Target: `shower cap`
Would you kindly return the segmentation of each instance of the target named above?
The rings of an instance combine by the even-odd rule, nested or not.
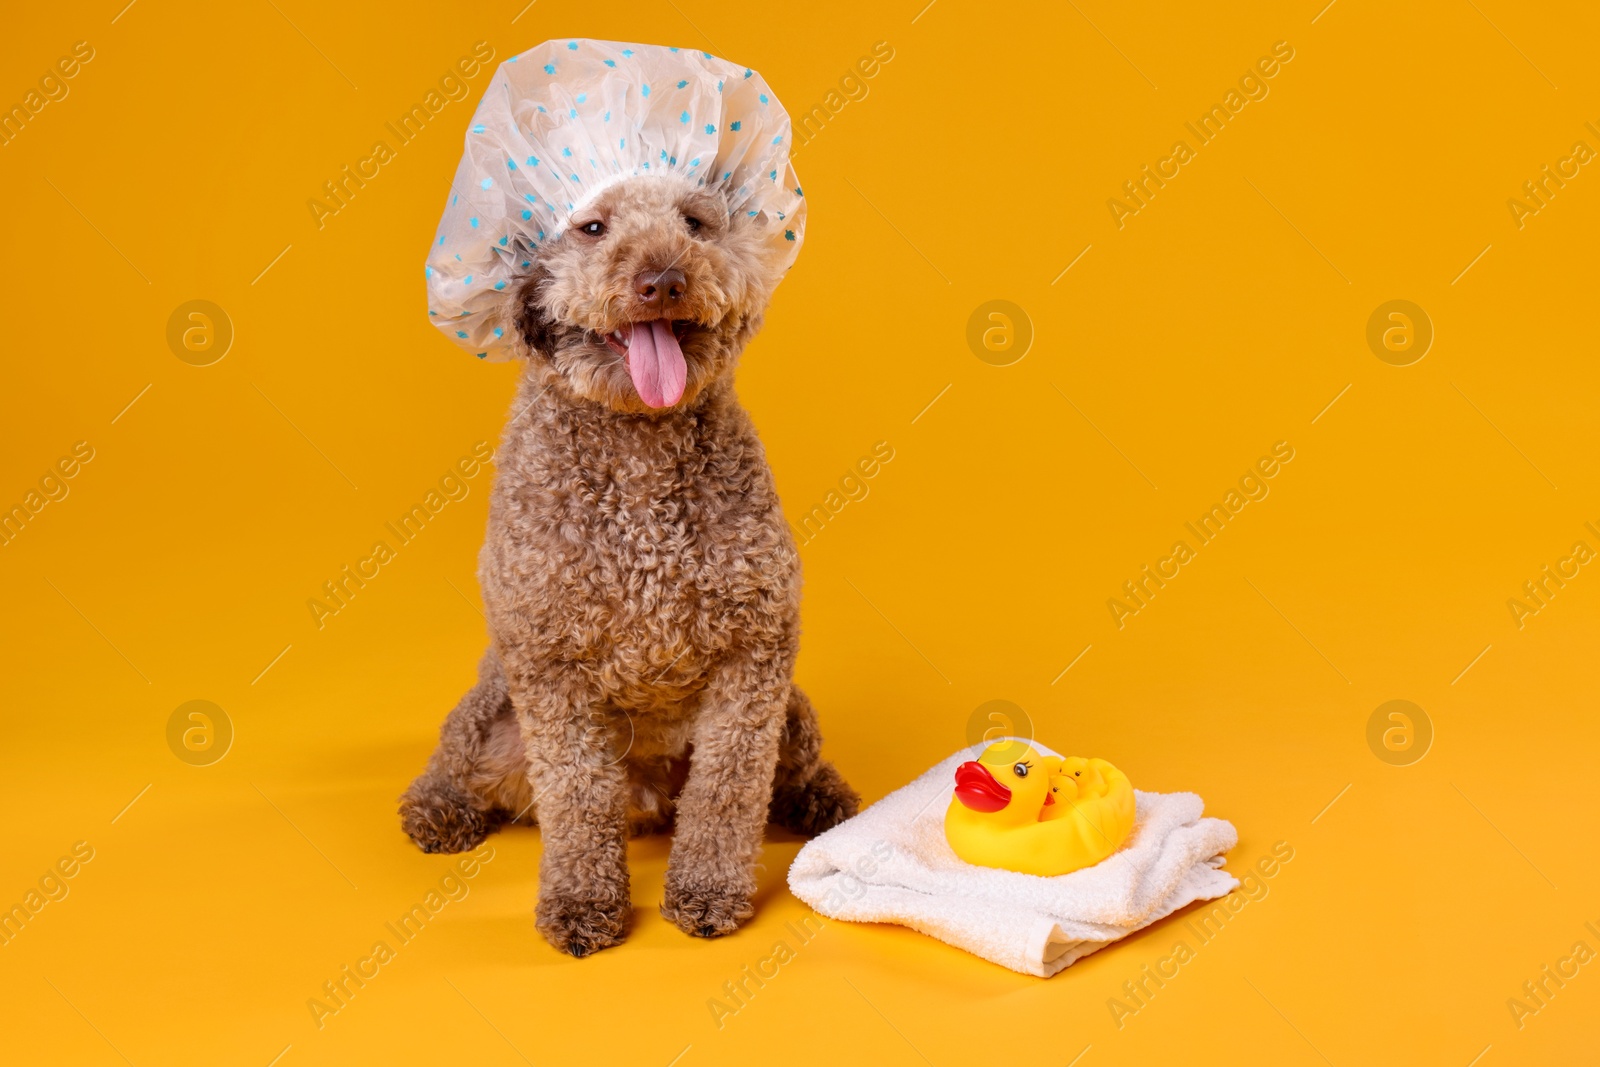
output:
[[[570,38],[545,43],[501,63],[487,87],[465,136],[465,148],[426,267],[430,319],[453,341],[481,359],[503,361],[517,354],[509,287],[530,266],[538,246],[561,235],[572,219],[609,186],[636,175],[673,175],[724,194],[731,214],[743,213],[764,229],[780,271],[792,265],[803,239],[804,197],[789,161],[790,120],[758,73],[697,50]]]

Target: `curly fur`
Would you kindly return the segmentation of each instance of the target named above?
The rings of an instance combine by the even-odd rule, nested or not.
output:
[[[427,851],[467,850],[508,820],[538,821],[544,840],[536,924],[551,944],[578,957],[622,941],[631,919],[625,838],[676,825],[661,913],[691,935],[729,933],[753,914],[754,865],[768,818],[800,834],[818,833],[855,813],[860,799],[822,756],[816,713],[791,678],[799,637],[800,567],[760,442],[732,387],[737,358],[758,329],[777,276],[752,221],[729,216],[721,196],[678,179],[652,175],[615,184],[557,240],[544,245],[517,291],[516,323],[529,359],[502,442],[479,573],[493,640],[474,686],[447,718],[428,767],[401,798],[402,826]],[[642,270],[683,270],[686,294],[676,310],[688,381],[679,403],[657,411],[644,404],[606,334],[645,317],[632,281]],[[605,227],[598,237],[582,231],[591,220]]]

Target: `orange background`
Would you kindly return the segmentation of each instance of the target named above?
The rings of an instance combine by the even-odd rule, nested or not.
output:
[[[1600,126],[1592,8],[1476,3],[1187,6],[816,3],[799,9],[693,0],[662,4],[171,5],[112,2],[14,12],[0,46],[0,102],[19,102],[78,40],[95,55],[0,153],[8,220],[0,504],[18,503],[79,440],[95,455],[0,553],[6,632],[0,904],[17,902],[80,840],[95,854],[0,954],[7,1046],[16,1062],[298,1065],[393,1062],[706,1064],[756,1062],[1188,1062],[1526,1064],[1573,1062],[1600,1037],[1600,974],[1587,965],[1519,1028],[1506,1003],[1599,926],[1593,652],[1600,629],[1600,579],[1586,566],[1519,628],[1506,603],[1600,524],[1593,316],[1600,178],[1589,163],[1520,228],[1506,202]],[[486,643],[473,575],[485,517],[485,474],[319,631],[305,603],[505,419],[517,368],[480,365],[439,338],[424,316],[421,265],[486,71],[319,230],[306,203],[482,40],[497,59],[564,35],[701,46],[761,70],[793,115],[811,108],[882,40],[895,55],[795,158],[810,201],[808,241],[739,377],[795,522],[882,440],[895,456],[806,546],[805,643],[797,675],[819,706],[832,757],[869,799],[883,796],[965,742],[972,711],[991,698],[1017,702],[1049,745],[1114,760],[1144,789],[1193,790],[1240,829],[1236,871],[1287,841],[1295,855],[1225,931],[1120,1028],[1106,1003],[1186,934],[1173,919],[1043,981],[1014,974],[903,929],[828,923],[736,1014],[716,1024],[707,1004],[809,912],[783,886],[798,841],[770,840],[756,920],[713,944],[687,939],[657,916],[668,841],[632,845],[637,928],[626,945],[581,962],[556,955],[532,928],[539,833],[509,830],[457,900],[319,1030],[305,1005],[450,870],[403,839],[394,809]],[[1121,630],[1106,605],[1280,440],[1295,458]],[[236,734],[219,763],[190,767],[167,747],[168,717],[193,698],[221,706]],[[168,348],[168,316],[193,298],[221,306],[236,333],[225,359],[197,368]],[[1436,335],[1419,363],[1393,367],[1367,347],[1368,316],[1394,298],[1422,307]],[[1393,767],[1367,747],[1368,717],[1394,698],[1420,706],[1436,736],[1422,761]],[[1035,334],[1021,361],[995,367],[967,346],[968,317],[991,299],[1017,304]],[[1295,54],[1210,145],[1186,131],[1280,40]],[[1196,155],[1119,230],[1106,203],[1182,138]]]

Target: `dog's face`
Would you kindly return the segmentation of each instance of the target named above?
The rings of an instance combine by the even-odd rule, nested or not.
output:
[[[517,325],[544,386],[624,412],[657,411],[687,405],[718,377],[730,372],[756,330],[778,276],[762,230],[742,213],[731,219],[724,197],[674,175],[649,175],[628,178],[604,190],[592,205],[575,215],[567,231],[538,249],[531,271],[518,290]]]

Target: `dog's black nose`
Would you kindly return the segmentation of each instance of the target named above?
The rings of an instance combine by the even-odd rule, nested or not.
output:
[[[647,270],[635,276],[635,289],[643,306],[666,313],[685,295],[687,282],[683,272],[675,267],[659,271]]]

